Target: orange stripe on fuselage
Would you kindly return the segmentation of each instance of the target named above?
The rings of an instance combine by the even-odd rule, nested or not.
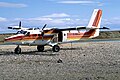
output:
[[[9,38],[5,39],[5,41],[14,41],[25,40],[23,41],[30,40],[40,40],[44,39],[45,40],[49,40],[53,38],[53,35],[46,35],[42,37],[41,35],[36,34],[32,34],[28,36],[23,36],[23,35]]]
[[[79,39],[84,38],[88,38],[92,35],[88,32],[84,32],[86,33],[68,33],[67,35],[67,39]]]
[[[44,34],[50,34],[59,33],[55,31],[57,30],[52,29],[54,30],[44,30]]]

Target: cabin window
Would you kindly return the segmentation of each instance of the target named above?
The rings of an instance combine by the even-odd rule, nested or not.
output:
[[[15,34],[26,34],[28,32],[26,31],[20,30],[22,31],[19,31]]]
[[[28,30],[33,30],[33,28],[29,28]]]
[[[34,36],[37,36],[37,34],[34,34]]]
[[[38,36],[41,36],[41,34],[38,34]]]
[[[34,28],[34,30],[39,30],[39,28]]]
[[[29,36],[30,34],[30,32],[28,32],[24,35]]]

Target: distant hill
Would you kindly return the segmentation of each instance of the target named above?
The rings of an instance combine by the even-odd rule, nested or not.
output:
[[[5,38],[15,34],[16,33],[7,33],[3,34],[0,34],[0,41],[3,41],[4,39]]]
[[[120,30],[116,31],[100,31],[100,35],[97,37],[95,38],[98,39],[103,39],[116,38],[120,38]]]

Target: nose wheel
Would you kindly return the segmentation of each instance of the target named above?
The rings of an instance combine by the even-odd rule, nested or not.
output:
[[[20,49],[19,44],[15,49],[15,51],[14,49],[15,54],[20,54],[21,52],[21,47]]]

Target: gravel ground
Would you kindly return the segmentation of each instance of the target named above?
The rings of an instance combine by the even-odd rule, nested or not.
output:
[[[61,45],[61,49],[60,52],[54,53],[52,51],[50,47],[46,47],[45,52],[38,52],[36,51],[36,47],[32,46],[32,47],[25,46],[21,46],[22,50],[22,54],[16,55],[18,54],[14,54],[14,48],[17,46],[0,46],[0,80],[120,80],[120,42],[92,42],[90,43],[81,43],[67,44]],[[63,60],[59,63],[59,59]]]

